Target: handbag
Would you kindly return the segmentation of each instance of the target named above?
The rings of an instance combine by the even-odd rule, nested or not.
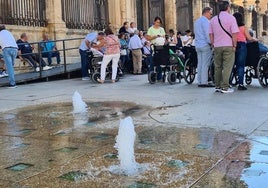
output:
[[[120,51],[120,55],[124,56],[127,55],[127,50],[125,49],[121,49]]]
[[[227,31],[226,30],[222,25],[221,21],[219,17],[219,14],[218,16],[218,20],[221,27],[226,34],[232,39],[232,35]]]

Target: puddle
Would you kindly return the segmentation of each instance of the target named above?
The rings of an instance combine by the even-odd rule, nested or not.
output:
[[[80,171],[73,171],[69,172],[60,176],[59,178],[75,182],[83,179],[87,174],[88,173],[83,173]]]
[[[22,171],[33,166],[32,164],[20,163],[15,165],[14,165],[6,168],[6,169],[14,171]]]

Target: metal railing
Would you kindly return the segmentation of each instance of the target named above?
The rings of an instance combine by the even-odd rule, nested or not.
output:
[[[56,50],[63,53],[63,59],[64,73],[67,73],[67,51],[76,50],[77,50],[77,56],[79,53],[79,46],[69,47],[67,46],[67,42],[78,41],[79,41],[79,45],[83,38],[71,38],[73,39],[55,40],[50,40],[50,42],[54,42],[58,46],[62,46],[62,48]],[[42,54],[45,52],[42,52],[42,44],[47,43],[45,42],[41,41],[39,42],[35,42],[29,43],[33,46],[37,46],[37,52],[21,54],[20,54],[24,59],[23,55],[35,55],[39,56],[39,62],[37,62],[39,65],[40,70],[39,75],[40,73],[40,79],[42,76],[42,63],[41,63],[43,56],[42,58]],[[23,45],[27,43],[25,43],[21,43],[17,45]],[[44,53],[52,52],[54,51],[47,51]]]
[[[61,0],[62,8],[62,18],[65,23],[66,23],[66,27],[70,29],[78,29],[99,30],[103,30],[108,24],[108,0]]]
[[[47,26],[46,13],[46,1],[44,0],[0,0],[0,23],[13,25],[32,26],[44,27]]]

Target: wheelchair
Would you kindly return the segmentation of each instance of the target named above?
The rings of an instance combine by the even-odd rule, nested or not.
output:
[[[246,59],[245,76],[245,82],[248,86],[249,85],[251,84],[253,79],[258,79],[260,85],[265,88],[268,87],[268,54],[261,54],[259,50],[259,47],[258,42],[250,42],[252,43],[247,43],[247,55]],[[231,75],[231,84],[233,85],[237,85],[238,81],[238,77],[236,68],[235,65]]]
[[[150,84],[152,84],[156,83],[157,79],[157,72],[161,70],[156,70],[156,67],[160,66],[162,70],[161,69],[162,75],[162,81],[164,82],[168,81],[171,85],[176,83],[176,82],[178,78],[180,83],[181,82],[182,76],[181,77],[181,73],[183,70],[183,63],[180,57],[175,53],[174,52],[170,46],[166,45],[162,46],[153,46],[152,48],[154,52],[153,58],[153,62],[154,70],[149,72],[148,75],[148,80]]]
[[[89,63],[89,67],[91,78],[91,80],[95,83],[99,82],[96,80],[100,79],[101,75],[100,76],[101,68],[101,64],[103,57],[104,56],[98,56],[94,55],[90,50],[88,53]],[[112,79],[112,69],[111,62],[110,62],[107,67],[106,70],[106,79]],[[117,75],[115,81],[118,82],[119,80],[119,76],[117,72]],[[119,72],[120,71],[116,71],[118,72]]]
[[[185,55],[184,75],[184,77],[185,81],[189,84],[192,84],[194,82],[197,71],[196,72],[198,60],[197,57],[197,53],[194,46],[184,46],[183,48],[183,52]]]

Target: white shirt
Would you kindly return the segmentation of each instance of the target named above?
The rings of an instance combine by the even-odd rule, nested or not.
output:
[[[129,27],[127,31],[132,34],[137,30],[137,28],[133,28]]]
[[[191,36],[188,36],[186,35],[182,37],[183,46],[186,46],[192,43],[192,40],[189,40],[190,38],[193,38]],[[184,42],[188,41],[185,45]],[[189,40],[189,41],[188,40]]]
[[[85,38],[85,40],[84,38],[79,48],[81,50],[85,51],[89,49],[87,45],[86,46],[86,41],[89,41],[90,43],[95,42],[97,42],[97,33],[93,32],[94,33],[89,33]]]
[[[2,48],[3,49],[7,47],[11,47],[18,48],[17,44],[14,37],[10,32],[6,30],[2,30],[0,33],[0,45]]]

